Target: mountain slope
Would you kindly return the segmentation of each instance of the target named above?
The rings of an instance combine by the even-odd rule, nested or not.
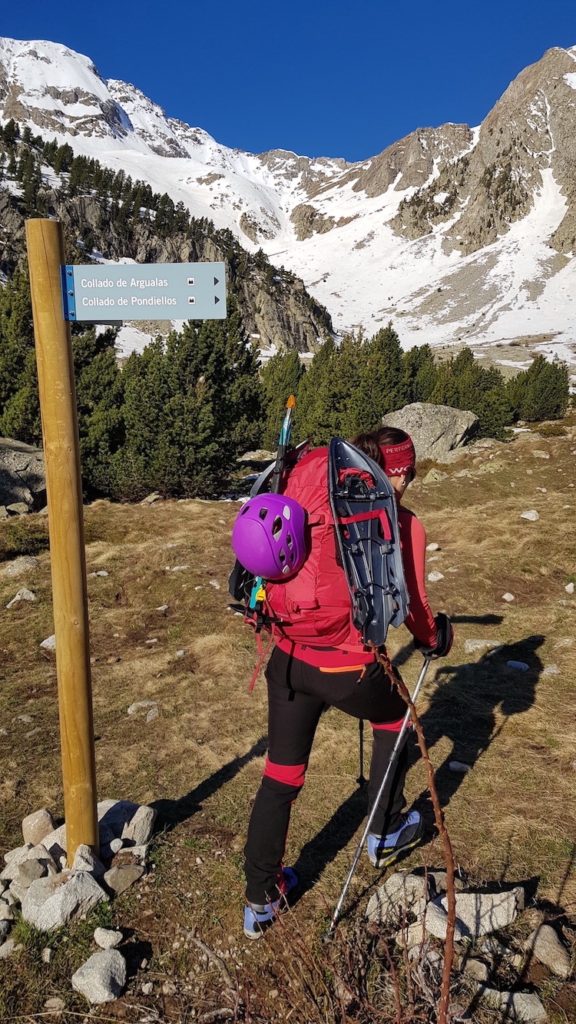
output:
[[[11,117],[47,138],[55,137],[116,171],[120,169],[184,204],[195,217],[209,217],[217,227],[230,228],[249,250],[263,249],[274,263],[283,264],[302,277],[308,290],[331,311],[337,331],[362,325],[370,333],[392,318],[405,345],[426,341],[436,344],[466,341],[475,347],[517,339],[539,342],[544,349],[574,359],[573,327],[576,305],[576,49],[550,49],[538,63],[522,71],[478,128],[452,124],[417,130],[371,159],[354,165],[335,159],[311,159],[281,150],[255,155],[221,146],[205,131],[169,117],[131,84],[103,80],[90,60],[56,43],[0,40],[0,113],[4,120]],[[520,362],[529,355],[520,347]]]

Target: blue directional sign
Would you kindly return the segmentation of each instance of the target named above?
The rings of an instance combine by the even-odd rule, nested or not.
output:
[[[225,264],[218,262],[159,264],[69,265],[62,267],[62,288],[65,320],[73,322],[79,321],[102,322],[129,320],[201,320],[226,318],[226,291]]]

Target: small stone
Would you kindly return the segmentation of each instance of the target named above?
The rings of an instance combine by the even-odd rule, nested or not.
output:
[[[144,982],[141,987],[142,994],[147,995],[152,994],[153,990],[153,982]]]
[[[455,760],[449,762],[448,769],[452,772],[456,774],[465,774],[470,771],[472,766],[468,764]]]
[[[118,896],[141,878],[144,873],[145,869],[142,865],[136,864],[127,864],[129,865],[114,866],[105,873],[104,880],[107,886]]]
[[[144,712],[148,713],[151,708],[157,707],[157,702],[152,700],[142,700],[133,703],[128,707],[127,712],[128,716],[137,715]]]
[[[496,641],[480,639],[470,639],[465,641],[465,653],[469,654],[492,649],[499,646],[499,645]]]
[[[171,996],[175,995],[177,991],[177,987],[173,981],[168,980],[162,984],[162,992],[164,995]]]
[[[114,854],[119,852],[123,847],[123,842],[121,838],[114,838],[110,843],[110,849]]]
[[[437,570],[433,570],[433,571],[429,573],[427,578],[429,582],[437,582],[444,578],[444,574]]]
[[[567,950],[564,946],[554,928],[547,924],[542,924],[532,932],[524,944],[524,948],[555,974],[564,979],[568,979],[571,973],[571,961]]]
[[[66,1005],[63,999],[59,997],[50,997],[44,1004],[44,1009],[49,1012],[54,1013],[60,1013],[64,1011]]]
[[[19,556],[11,562],[0,571],[0,575],[10,578],[14,578],[22,575],[27,572],[36,570],[39,565],[39,560],[32,556]]]
[[[30,510],[28,505],[24,502],[14,502],[7,506],[5,506],[9,514],[14,515],[24,515],[28,514]]]
[[[5,922],[10,922],[14,921],[14,913],[11,906],[3,899],[0,902],[0,922],[7,921]]]
[[[190,568],[189,564],[184,564],[178,565],[172,567],[168,566],[165,567],[167,572],[182,572],[187,570]]]
[[[157,811],[153,808],[145,805],[139,806],[133,817],[124,827],[122,833],[123,840],[134,845],[140,845],[148,843],[152,835],[157,815]]]
[[[50,651],[55,651],[56,647],[56,638],[54,634],[45,639],[40,643],[40,647],[45,650]]]
[[[533,450],[532,454],[534,458],[535,457],[543,459],[550,459],[550,454],[547,452],[540,450]]]
[[[431,542],[433,543],[428,544],[426,548],[426,551],[431,552],[433,552],[441,550],[440,544],[436,542]]]
[[[0,944],[4,942],[8,935],[11,929],[12,925],[10,921],[6,920],[0,920]]]
[[[176,652],[175,657],[178,659],[185,657],[186,651],[182,649],[177,651]]]
[[[40,860],[30,859],[25,862],[18,867],[16,876],[14,880],[22,888],[27,889],[35,881],[46,876],[48,872],[47,862],[42,863]]]
[[[499,991],[481,985],[478,991],[478,997],[481,1003],[501,1012],[506,1020],[511,1019],[529,1024],[537,1024],[548,1020],[548,1016],[541,1001],[537,995],[532,993]]]
[[[6,853],[5,858],[6,866],[0,874],[0,879],[4,881],[12,881],[16,876],[16,872],[19,865],[24,863],[28,859],[30,852],[33,848],[32,844],[28,843],[23,846],[15,849]]]
[[[146,716],[146,722],[149,723],[153,721],[159,717],[159,710],[157,706],[150,709]]]
[[[71,980],[73,988],[81,994],[92,1004],[100,1004],[113,1001],[121,995],[126,984],[126,963],[121,953],[114,949],[98,951],[74,973]]]
[[[123,933],[118,930],[107,929],[99,927],[94,931],[94,940],[99,947],[103,949],[108,949],[115,948],[123,941]]]
[[[483,982],[487,981],[490,973],[488,966],[482,960],[471,958],[466,961],[463,969],[464,973],[478,981]]]
[[[162,605],[157,607],[155,610],[163,614],[164,615],[166,615],[169,609],[169,607],[166,603]]]
[[[40,844],[50,833],[54,831],[54,822],[50,811],[45,808],[41,808],[24,818],[21,825],[24,842],[34,845]]]
[[[560,669],[556,664],[552,664],[545,667],[542,671],[542,676],[551,676],[560,675]]]
[[[158,492],[152,492],[139,502],[142,505],[149,505],[153,504],[158,501],[162,500],[162,495]]]
[[[213,579],[209,580],[209,585],[213,587],[214,589],[219,590],[221,589],[221,585],[217,580]]]
[[[529,510],[522,512],[520,517],[526,520],[533,522],[538,521],[540,517],[538,512],[535,510]]]
[[[371,921],[382,924],[408,910],[413,910],[416,905],[425,902],[428,894],[425,876],[418,876],[408,872],[394,872],[373,894],[369,900],[365,916]]]
[[[503,600],[509,603],[515,600],[515,598],[513,594],[509,592],[507,592],[502,595],[502,600]]]
[[[92,874],[96,877],[100,877],[104,874],[105,868],[90,846],[81,843],[76,850],[72,866],[72,870],[76,872],[88,872]]]
[[[570,582],[564,588],[567,594],[573,595],[575,590],[575,586],[574,582]]]
[[[0,945],[0,960],[6,959],[10,958],[14,954],[22,950],[22,945],[16,943],[15,939],[6,939],[6,941]]]
[[[21,588],[10,602],[6,606],[7,609],[14,607],[22,602],[36,602],[37,600],[36,595],[31,591],[26,588]]]
[[[49,964],[51,961],[53,953],[52,949],[49,947],[44,947],[41,952],[41,958],[43,963]]]

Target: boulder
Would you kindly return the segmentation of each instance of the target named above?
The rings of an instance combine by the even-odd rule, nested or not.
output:
[[[46,487],[43,454],[42,450],[16,440],[7,438],[0,438],[0,505],[11,506],[23,504],[27,511],[40,509],[46,502]]]
[[[428,403],[413,403],[383,417],[382,424],[403,429],[412,437],[418,459],[432,459],[438,462],[451,461],[448,457],[450,452],[467,444],[477,431],[479,422],[477,417],[471,412],[454,409],[450,407]]]
[[[39,566],[39,562],[37,558],[33,556],[22,555],[13,560],[0,570],[0,575],[9,578],[15,578],[36,570]]]
[[[126,984],[126,963],[121,953],[113,948],[97,952],[75,972],[71,980],[73,988],[80,993],[92,1004],[99,1004],[113,1001],[121,995]]]
[[[406,872],[393,872],[370,898],[366,912],[368,920],[383,924],[407,911],[411,911],[419,915],[424,909],[428,893],[427,880],[423,875],[419,876]],[[422,933],[422,925],[419,932]]]
[[[48,835],[54,831],[54,823],[50,811],[45,808],[42,808],[25,817],[22,822],[22,832],[25,843],[30,843],[34,845],[40,844]]]
[[[141,805],[132,818],[124,827],[122,833],[122,839],[134,845],[142,845],[148,843],[152,835],[157,813],[155,809],[145,805]]]
[[[106,894],[93,877],[87,872],[72,873],[66,872],[58,875],[40,879],[32,883],[25,894],[22,903],[22,915],[25,920],[39,929],[47,931],[64,925],[72,919],[83,917],[101,901],[107,900]]]
[[[543,924],[534,930],[526,941],[524,948],[555,974],[564,979],[568,979],[571,973],[571,960],[568,952],[554,928],[547,924]]]
[[[510,890],[493,893],[456,893],[456,910],[457,924],[470,936],[475,939],[508,926],[513,922],[524,907],[524,890],[518,886]],[[447,911],[447,897],[443,896],[438,902],[443,911]]]

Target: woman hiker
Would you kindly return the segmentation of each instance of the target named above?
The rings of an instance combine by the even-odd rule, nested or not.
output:
[[[303,786],[314,735],[323,710],[332,706],[355,718],[369,720],[374,734],[368,793],[370,808],[381,784],[407,708],[373,651],[364,646],[352,624],[347,642],[331,647],[296,643],[282,635],[281,625],[273,624],[275,646],[266,669],[268,692],[268,749],[262,781],[253,805],[245,848],[246,902],[244,913],[244,935],[257,940],[286,903],[286,896],[298,884],[294,870],[282,864],[292,804]],[[446,615],[433,616],[426,593],[425,582],[426,532],[419,519],[401,505],[404,494],[415,474],[415,451],[411,438],[400,429],[384,427],[355,438],[353,442],[383,468],[395,492],[405,579],[409,597],[409,612],[405,622],[420,649],[438,658],[448,654],[452,643],[452,628]],[[381,868],[393,862],[400,853],[416,845],[423,834],[423,821],[418,810],[403,811],[408,749],[404,743],[395,772],[383,794],[367,840],[367,854],[374,867]],[[300,466],[326,449],[316,449],[306,455],[290,473],[288,491],[306,507],[306,501],[294,491]]]

